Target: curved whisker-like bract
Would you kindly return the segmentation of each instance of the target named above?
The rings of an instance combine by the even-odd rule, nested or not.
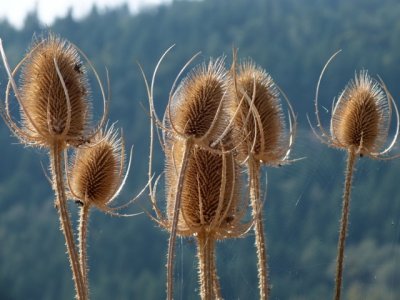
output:
[[[333,54],[328,60],[325,64],[320,74],[317,85],[314,103],[316,119],[317,119],[317,127],[319,128],[320,132],[323,137],[328,137],[329,135],[325,130],[322,125],[319,113],[319,104],[318,102],[320,85],[324,74],[331,61],[342,51],[340,50],[339,50]]]

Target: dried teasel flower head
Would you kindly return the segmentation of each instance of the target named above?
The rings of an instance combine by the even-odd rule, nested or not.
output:
[[[110,207],[111,202],[118,196],[126,180],[126,177],[129,171],[131,161],[130,157],[125,177],[124,175],[125,153],[123,140],[119,135],[112,125],[107,131],[101,130],[95,137],[91,144],[84,147],[80,147],[76,152],[73,162],[69,168],[68,177],[69,188],[73,198],[81,202],[85,205],[92,205],[106,212],[111,212],[116,209]]]
[[[361,71],[347,86],[341,95],[332,114],[331,135],[336,145],[346,149],[353,147],[361,154],[373,153],[379,151],[385,143],[387,138],[390,123],[390,103],[379,83],[369,77],[367,71]]]
[[[89,87],[85,68],[80,58],[80,54],[84,56],[95,73],[95,77],[99,80],[98,76],[90,62],[82,52],[74,45],[53,35],[47,37],[37,42],[18,65],[13,72],[10,71],[4,51],[1,46],[2,58],[8,72],[9,78],[6,95],[6,105],[2,114],[11,129],[24,143],[46,146],[62,141],[68,144],[78,144],[88,138],[90,129],[88,128],[90,121]],[[13,121],[8,108],[8,98],[11,86],[20,105],[21,128]],[[21,86],[18,88],[13,78],[21,67]],[[99,82],[104,102],[105,102],[104,92],[100,80]],[[102,125],[105,119],[105,113],[102,119]],[[96,132],[102,126],[98,125]],[[89,134],[94,136],[94,131]]]
[[[236,95],[230,105],[231,115],[235,115],[233,122],[232,139],[237,146],[238,158],[241,162],[247,159],[250,155],[262,163],[270,165],[280,165],[288,162],[288,158],[292,145],[296,127],[294,114],[289,102],[287,101],[289,109],[289,131],[287,128],[279,91],[272,78],[265,70],[258,66],[251,60],[245,60],[236,68],[234,61],[233,69],[234,85],[232,85]],[[294,121],[294,128],[291,127]]]
[[[315,102],[315,111],[320,134],[311,126],[314,132],[322,142],[336,148],[353,151],[361,156],[365,155],[377,159],[388,159],[396,157],[387,157],[385,154],[392,150],[397,140],[399,131],[399,115],[397,106],[382,80],[378,81],[370,77],[365,70],[359,72],[348,84],[339,96],[337,101],[332,106],[332,115],[330,125],[330,133],[326,132],[321,123],[318,108],[318,96],[320,83],[324,72],[330,62],[338,52],[337,52],[327,62],[321,73],[317,87]],[[391,120],[393,112],[393,107],[396,115],[396,132],[392,140],[386,148],[384,147],[388,142],[388,135],[391,124]]]
[[[232,153],[219,153],[211,152],[198,146],[194,146],[189,157],[181,189],[181,204],[177,231],[179,235],[188,236],[192,236],[200,232],[205,231],[211,233],[218,239],[241,236],[248,231],[252,224],[243,224],[244,213],[246,208],[240,196],[241,180],[239,173],[239,168],[234,159]],[[166,153],[167,161],[166,171],[167,211],[167,217],[163,225],[168,229],[173,217],[177,189],[178,171],[181,167],[182,156],[184,149],[182,141],[176,141],[174,146]]]
[[[199,66],[194,68],[181,82],[177,89],[171,95],[170,102],[165,113],[165,122],[173,135],[178,136],[184,139],[192,138],[195,144],[207,147],[220,138],[227,125],[229,117],[227,113],[226,106],[229,81],[222,57],[215,60],[210,60],[208,64],[203,63]]]

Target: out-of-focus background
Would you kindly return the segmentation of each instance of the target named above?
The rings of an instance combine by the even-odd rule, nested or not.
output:
[[[268,169],[268,193],[264,208],[269,257],[272,299],[330,299],[334,283],[334,268],[346,153],[321,145],[310,131],[306,115],[314,122],[313,101],[317,80],[324,63],[338,48],[343,50],[330,66],[321,84],[321,114],[327,129],[331,104],[358,70],[367,69],[372,76],[381,76],[397,102],[400,98],[400,2],[396,0],[225,0],[174,1],[159,4],[152,3],[105,5],[103,1],[70,9],[53,8],[45,1],[15,1],[17,6],[9,10],[4,3],[0,8],[0,35],[11,65],[15,66],[23,57],[32,41],[49,32],[55,33],[78,45],[92,61],[105,82],[105,67],[109,69],[111,90],[110,121],[123,128],[127,146],[135,144],[133,168],[120,200],[121,204],[131,198],[146,184],[149,136],[146,90],[138,67],[138,61],[149,77],[161,55],[172,44],[176,45],[161,64],[155,87],[156,112],[162,114],[166,104],[169,90],[181,67],[195,52],[202,51],[194,65],[213,57],[226,56],[227,68],[231,62],[232,47],[237,47],[239,59],[251,58],[268,71],[291,100],[298,117],[299,134],[296,140],[293,157],[305,159],[280,168]],[[46,151],[23,147],[10,133],[4,122],[0,119],[0,299],[73,299],[74,291],[63,240],[53,202],[53,193],[41,166],[48,164]],[[344,277],[344,299],[400,299],[400,187],[398,183],[400,172],[400,160],[381,162],[363,158],[357,162],[352,198]],[[115,218],[93,210],[90,223],[89,244],[89,262],[92,299],[165,299],[165,272],[167,233],[156,226],[145,214],[132,218]],[[221,280],[222,292],[226,299],[257,299],[258,295],[253,233],[244,238],[218,243],[218,270]],[[176,299],[198,299],[198,290],[194,240],[179,238],[176,259]],[[92,81],[92,98],[97,117],[102,112],[98,86]],[[155,172],[161,173],[164,164],[161,150],[156,148]],[[0,92],[3,100],[7,82],[4,68],[0,65]],[[148,201],[144,196],[139,205],[133,206],[127,212],[141,211]],[[164,202],[164,191],[162,186],[158,195],[162,207]],[[11,109],[18,119],[18,105],[13,101]],[[75,202],[70,204],[73,215],[77,212]],[[76,6],[87,1],[74,1]]]

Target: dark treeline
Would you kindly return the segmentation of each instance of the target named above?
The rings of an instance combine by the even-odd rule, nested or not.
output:
[[[268,71],[292,101],[298,118],[300,130],[295,149],[294,158],[307,157],[291,165],[268,171],[268,191],[265,213],[273,299],[329,299],[332,294],[338,223],[340,217],[344,154],[321,145],[309,131],[306,115],[313,117],[313,99],[319,74],[325,62],[336,50],[343,49],[328,70],[321,86],[321,104],[330,108],[331,100],[339,94],[357,70],[366,69],[381,76],[397,101],[400,97],[400,2],[393,0],[310,0],[306,1],[286,0],[206,0],[202,1],[174,1],[170,5],[147,9],[131,16],[126,6],[104,11],[94,8],[84,19],[74,20],[72,12],[48,26],[41,23],[35,12],[27,15],[23,29],[16,29],[5,21],[0,21],[0,34],[12,67],[21,59],[34,39],[48,32],[56,33],[79,46],[94,63],[105,83],[105,67],[109,69],[111,89],[110,120],[123,127],[128,146],[135,144],[133,168],[120,202],[126,201],[146,184],[149,132],[145,87],[138,65],[150,76],[160,56],[171,45],[176,44],[160,67],[156,83],[155,97],[157,111],[162,114],[172,84],[180,69],[191,56],[200,51],[196,64],[211,57],[226,56],[227,67],[231,64],[232,47],[238,47],[240,59],[251,57]],[[53,205],[52,192],[40,164],[47,165],[46,156],[38,150],[24,149],[0,121],[0,299],[72,299],[74,290],[57,218]],[[357,166],[352,203],[344,286],[344,299],[398,299],[400,295],[400,206],[397,179],[400,161],[384,163],[363,159]],[[134,218],[113,218],[97,212],[92,214],[89,242],[91,293],[93,299],[161,299],[165,297],[165,272],[167,233],[162,231],[144,214]],[[258,296],[253,238],[251,234],[246,238],[218,244],[218,263],[223,293],[227,299],[254,299]],[[194,245],[190,240],[182,240],[178,246],[176,274],[177,299],[198,299]],[[94,83],[92,89],[93,107],[101,109],[99,90]],[[0,67],[0,89],[2,100],[7,85],[5,70]],[[161,150],[157,149],[155,164],[158,173],[163,169]],[[13,102],[11,111],[18,114],[18,106]],[[146,207],[147,201],[144,196],[140,203]],[[136,206],[130,211],[141,211],[142,207]],[[164,192],[160,187],[159,198],[163,199]],[[323,112],[324,121],[330,115]]]

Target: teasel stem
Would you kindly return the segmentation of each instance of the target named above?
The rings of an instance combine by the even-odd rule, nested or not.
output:
[[[214,288],[216,287],[215,282],[216,278],[215,277],[215,240],[212,234],[203,231],[198,234],[197,239],[198,266],[200,286],[200,295],[202,300],[211,300],[216,298],[215,292]]]
[[[89,293],[89,281],[88,277],[87,254],[87,243],[88,223],[89,219],[90,205],[86,203],[84,203],[80,210],[79,229],[79,257],[80,267],[83,278],[84,287],[86,292]]]
[[[343,196],[342,212],[340,228],[340,232],[338,242],[338,248],[337,259],[335,284],[335,293],[334,300],[340,300],[341,296],[341,292],[343,272],[344,253],[345,247],[345,241],[347,234],[348,221],[350,206],[350,197],[351,191],[352,181],[356,159],[356,151],[354,147],[350,147],[348,151],[347,165],[346,169],[345,178],[345,184]]]
[[[213,263],[212,270],[213,289],[215,299],[219,300],[222,299],[223,299],[221,291],[221,289],[217,272],[216,263],[214,258],[212,262]]]
[[[257,251],[257,264],[259,284],[260,295],[260,299],[264,300],[268,299],[269,286],[267,262],[266,247],[264,227],[263,223],[261,206],[260,191],[260,162],[255,159],[251,154],[248,160],[249,178],[250,194],[253,217],[254,217],[255,244]]]
[[[65,189],[63,178],[62,165],[63,161],[62,157],[63,151],[63,142],[56,142],[51,147],[50,154],[51,166],[51,170],[53,182],[53,186],[56,196],[56,206],[58,210],[61,226],[65,239],[70,262],[71,270],[72,270],[76,293],[76,298],[79,300],[86,300],[87,296],[78,258],[78,257],[73,235],[70,218],[67,208]]]
[[[173,261],[175,250],[175,245],[177,232],[177,228],[179,216],[179,211],[180,211],[183,186],[184,175],[188,164],[189,155],[193,146],[193,143],[191,139],[187,139],[184,144],[184,152],[182,157],[181,166],[179,173],[175,200],[174,205],[174,209],[172,218],[171,231],[168,243],[167,264],[167,300],[173,300],[173,273],[174,268]]]

